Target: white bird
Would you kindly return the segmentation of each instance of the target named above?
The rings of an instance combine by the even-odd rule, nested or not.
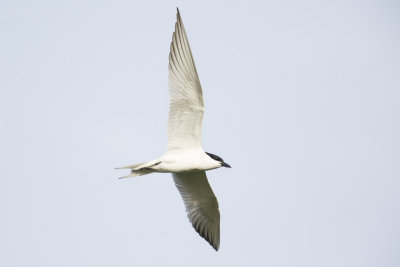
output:
[[[223,167],[230,167],[221,157],[203,151],[201,143],[201,130],[204,107],[202,89],[182,20],[177,8],[177,18],[170,48],[169,63],[170,108],[168,122],[168,144],[167,151],[160,157],[149,162],[125,166],[120,169],[131,169],[131,173],[123,178],[139,176],[155,172],[172,173],[175,184],[179,191],[186,207],[187,215],[194,228],[215,250],[219,250],[220,238],[220,217],[217,200],[208,182],[205,171]]]

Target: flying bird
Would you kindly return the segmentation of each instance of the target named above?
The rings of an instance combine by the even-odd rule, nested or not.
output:
[[[169,74],[170,104],[168,122],[168,146],[166,152],[160,157],[148,162],[126,166],[116,169],[130,169],[130,174],[122,178],[136,177],[156,172],[167,173],[172,173],[175,184],[183,199],[189,220],[194,228],[215,250],[219,250],[220,240],[220,215],[217,200],[207,180],[206,171],[222,167],[231,167],[221,157],[204,151],[201,142],[201,130],[204,107],[202,89],[183,23],[178,8],[177,11],[177,19],[170,47],[169,60]]]

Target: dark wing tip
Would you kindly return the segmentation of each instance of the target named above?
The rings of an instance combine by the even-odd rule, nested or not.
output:
[[[219,244],[220,246],[219,240],[219,230],[217,234],[218,236],[213,236],[204,231],[204,229],[200,229],[200,228],[196,226],[194,222],[192,222],[192,225],[196,232],[205,240],[217,251],[219,250]],[[219,225],[218,226],[219,228]]]
[[[188,218],[196,232],[204,239],[217,251],[218,251],[220,243],[220,225],[219,210],[218,212],[218,216],[217,221],[209,221],[205,223],[203,222],[202,224],[202,217],[205,218],[201,211],[199,214],[194,214],[189,211],[188,212]]]

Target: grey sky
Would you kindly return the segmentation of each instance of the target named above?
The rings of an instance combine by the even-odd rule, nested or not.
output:
[[[400,4],[395,1],[71,1],[0,1],[0,212],[0,266],[171,266],[399,266],[400,228],[400,49]],[[167,70],[169,46],[175,22],[175,6],[179,6],[188,35],[203,88],[206,108],[203,126],[203,144],[206,151],[222,156],[234,168],[208,171],[209,180],[220,203],[221,219],[221,248],[217,253],[195,233],[186,217],[183,202],[169,174],[158,174],[125,180],[115,179],[126,173],[112,168],[156,158],[165,151],[168,103]]]

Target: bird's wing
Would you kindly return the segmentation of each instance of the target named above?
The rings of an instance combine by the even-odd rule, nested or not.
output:
[[[195,172],[173,173],[174,182],[182,197],[186,207],[187,215],[194,228],[204,239],[208,241],[215,250],[219,250],[220,236],[220,215],[217,200],[208,182],[205,171],[197,171]]]
[[[201,147],[201,129],[204,107],[202,91],[201,86],[188,40],[180,14],[178,9],[177,18],[170,48],[169,61],[169,69],[170,105],[168,124],[168,150],[195,148]]]

